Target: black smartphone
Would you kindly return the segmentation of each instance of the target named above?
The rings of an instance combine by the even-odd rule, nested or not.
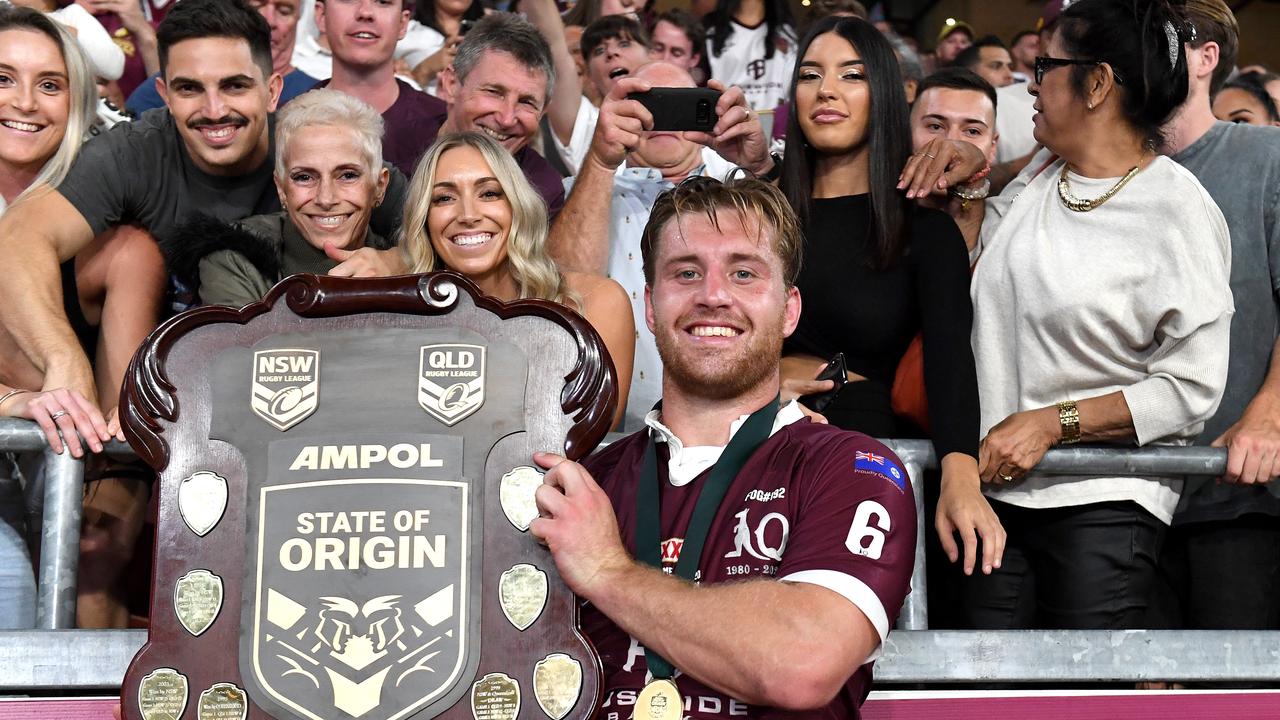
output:
[[[475,21],[468,19],[461,19],[459,27],[459,36],[465,36],[473,26]]]
[[[646,107],[654,118],[653,131],[711,131],[719,119],[715,108],[722,92],[707,88],[656,87],[647,92],[630,94],[627,98],[638,101]]]
[[[815,379],[816,381],[831,380],[835,383],[833,389],[825,392],[802,396],[799,401],[815,412],[822,413],[829,405],[841,388],[848,380],[845,357],[841,351],[831,359]]]

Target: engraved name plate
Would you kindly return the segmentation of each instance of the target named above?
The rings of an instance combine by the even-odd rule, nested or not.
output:
[[[197,569],[186,573],[176,582],[174,594],[174,607],[176,615],[184,628],[194,636],[199,636],[209,628],[217,617],[221,609],[223,601],[223,583],[220,577],[204,569]]]
[[[188,678],[172,668],[158,668],[145,676],[139,683],[138,692],[139,709],[144,720],[178,720],[185,709],[188,697]]]
[[[518,682],[503,673],[489,673],[473,684],[471,695],[472,716],[477,720],[515,720],[519,713],[520,705],[520,690]]]

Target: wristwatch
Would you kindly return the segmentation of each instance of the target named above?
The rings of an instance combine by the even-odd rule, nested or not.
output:
[[[764,173],[756,176],[758,180],[769,183],[777,181],[780,177],[782,173],[783,159],[782,155],[776,152],[771,152],[769,157],[773,160],[773,165],[771,169]]]
[[[1081,438],[1078,408],[1075,401],[1067,400],[1058,403],[1061,434],[1060,444],[1072,444],[1078,442]]]

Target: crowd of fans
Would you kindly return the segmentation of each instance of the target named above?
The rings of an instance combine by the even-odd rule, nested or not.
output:
[[[1051,0],[1038,27],[1005,40],[948,19],[928,55],[854,0],[819,0],[797,25],[784,0],[704,0],[661,12],[629,0],[582,0],[565,13],[555,0],[523,0],[503,10],[472,0],[189,0],[156,4],[149,0],[18,0],[0,10],[0,291],[0,414],[37,421],[54,449],[80,457],[120,434],[115,407],[128,358],[161,317],[197,304],[247,305],[295,271],[366,277],[452,268],[500,299],[544,298],[579,310],[601,334],[623,383],[616,430],[637,431],[662,393],[662,363],[647,312],[641,237],[659,195],[689,178],[751,175],[780,186],[804,233],[800,322],[783,349],[783,401],[801,397],[812,419],[883,438],[930,437],[940,470],[916,482],[930,500],[936,532],[930,546],[959,567],[942,580],[954,590],[941,617],[970,628],[1280,628],[1280,501],[1267,483],[1280,474],[1280,370],[1271,367],[1280,317],[1280,78],[1257,65],[1238,70],[1238,25],[1224,0]],[[95,458],[86,492],[78,619],[87,628],[128,623],[124,581],[145,519],[151,477],[130,463]],[[1222,479],[1046,474],[1035,467],[1049,447],[1080,442],[1109,446],[1211,444],[1229,449]],[[16,498],[25,470],[14,466],[0,491],[0,627],[31,626],[35,593]],[[720,92],[714,127],[704,132],[652,131],[652,113],[632,96],[655,88],[703,86]],[[840,355],[846,377],[815,380]]]

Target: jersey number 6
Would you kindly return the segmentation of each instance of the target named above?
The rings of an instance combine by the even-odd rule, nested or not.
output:
[[[866,500],[858,505],[845,545],[854,554],[877,560],[881,557],[887,533],[890,529],[890,517],[888,512],[878,501]]]

